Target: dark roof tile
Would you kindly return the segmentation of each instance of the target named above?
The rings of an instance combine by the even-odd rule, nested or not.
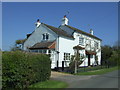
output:
[[[42,23],[43,24],[53,31],[54,32],[59,35],[62,36],[70,38],[74,39],[73,38],[73,36],[68,34],[67,33],[67,32],[59,28],[54,27],[46,24]]]
[[[86,35],[91,37],[102,41],[101,39],[95,36],[90,34],[91,33],[87,33],[83,31],[73,27],[68,25],[64,25],[67,26],[69,28],[73,29],[75,31]]]

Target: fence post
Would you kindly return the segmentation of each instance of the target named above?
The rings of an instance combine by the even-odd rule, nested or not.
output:
[[[62,71],[64,71],[64,61],[62,61]]]

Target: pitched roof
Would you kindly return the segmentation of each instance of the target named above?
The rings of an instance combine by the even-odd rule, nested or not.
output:
[[[80,49],[78,50],[86,49],[78,45],[76,46],[74,46],[73,49]]]
[[[86,35],[91,37],[102,41],[101,39],[95,36],[90,34],[91,33],[87,33],[83,31],[73,27],[68,25],[64,25],[67,26],[69,28],[73,29],[75,31]]]
[[[67,32],[59,28],[54,27],[46,24],[42,23],[43,24],[54,32],[59,35],[62,36],[70,38],[74,39],[73,38],[73,36],[68,34]]]
[[[49,42],[41,42],[37,43],[28,49],[44,49],[55,48],[55,42],[53,41]]]
[[[88,54],[92,55],[96,55],[96,52],[94,51],[90,51],[86,50],[85,53]]]

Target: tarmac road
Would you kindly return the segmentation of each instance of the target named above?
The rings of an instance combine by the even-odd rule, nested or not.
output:
[[[114,71],[103,75],[100,75],[92,77],[89,79],[85,80],[77,81],[70,85],[69,88],[118,88],[118,77],[119,79],[118,75],[118,71]]]
[[[52,72],[52,74],[51,79],[56,80],[58,80],[66,82],[70,85],[69,86],[68,88],[118,88],[118,78],[120,78],[118,75],[118,71],[117,70],[106,74],[100,75],[94,75],[84,76],[86,75],[82,76],[74,75],[59,73],[57,72]]]

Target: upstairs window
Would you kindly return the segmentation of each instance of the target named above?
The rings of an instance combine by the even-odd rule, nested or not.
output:
[[[80,37],[79,38],[79,45],[84,45],[84,38]]]
[[[64,60],[70,60],[70,53],[64,53]]]
[[[98,47],[98,42],[94,42],[94,45],[95,49],[98,49],[99,45]]]
[[[46,33],[44,34],[43,35],[43,40],[48,40],[49,39],[49,35],[50,34]]]

